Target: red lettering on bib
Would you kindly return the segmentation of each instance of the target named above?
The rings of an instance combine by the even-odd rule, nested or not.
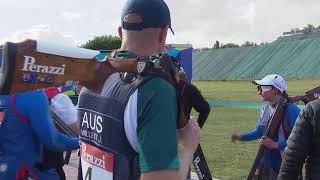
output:
[[[112,180],[113,179],[113,175],[114,155],[111,153],[105,152],[91,145],[81,142],[80,152],[81,156],[81,162],[83,174],[83,178],[86,179],[104,179],[108,180],[108,179]]]

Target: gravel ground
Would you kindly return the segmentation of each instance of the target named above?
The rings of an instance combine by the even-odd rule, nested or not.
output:
[[[69,163],[69,165],[66,165],[63,167],[66,175],[66,179],[69,180],[77,180],[78,170],[78,166],[79,158],[76,151],[72,153]],[[197,173],[192,172],[191,175],[191,180],[198,180],[198,178],[196,174]],[[213,178],[213,180],[219,180],[217,179]]]

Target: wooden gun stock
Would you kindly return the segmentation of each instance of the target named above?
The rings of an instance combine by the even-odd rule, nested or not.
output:
[[[147,74],[160,76],[169,82],[174,85],[174,72],[172,72],[174,62],[168,60],[162,60],[171,57],[165,54],[151,56],[143,58],[139,56],[140,62],[137,57],[131,58],[124,58],[118,59],[110,57],[106,54],[101,53],[97,51],[80,48],[68,47],[62,47],[33,40],[27,40],[20,43],[5,43],[3,52],[4,56],[0,73],[1,74],[0,87],[0,94],[6,94],[31,91],[44,88],[64,86],[67,81],[75,81],[93,91],[98,92],[101,88],[107,78],[112,74],[118,72],[123,72],[148,75]]]
[[[298,102],[301,101],[305,103],[303,104],[307,104],[309,102],[319,98],[320,96],[320,86],[317,87],[312,89],[304,93],[306,94],[302,96],[298,96],[290,97],[290,101],[294,102]]]
[[[274,134],[276,134],[280,126],[281,122],[282,115],[285,109],[286,103],[287,100],[285,98],[281,98],[279,103],[278,104],[275,112],[271,119],[264,136],[271,138]],[[265,153],[266,149],[266,147],[262,145],[260,145],[259,149],[253,164],[248,175],[247,180],[251,180],[255,177],[260,175],[255,173],[257,172],[258,169],[258,172],[261,172],[260,165],[261,160],[263,157]]]
[[[56,87],[63,86],[68,80],[77,81],[81,84],[94,91],[99,90],[108,76],[116,72],[127,72],[138,73],[137,68],[137,62],[136,58],[127,58],[123,61],[108,58],[103,62],[98,61],[96,58],[101,52],[79,48],[69,48],[72,50],[65,49],[65,52],[54,46],[50,50],[50,47],[39,49],[42,45],[41,43],[34,40],[27,40],[20,43],[5,43],[3,53],[4,57],[3,57],[0,86],[0,94],[6,94],[24,92],[51,87]],[[77,50],[81,55],[77,56]],[[58,54],[54,54],[59,50]]]

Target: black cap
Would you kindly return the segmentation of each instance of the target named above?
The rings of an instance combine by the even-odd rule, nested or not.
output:
[[[123,29],[130,30],[135,30],[137,31],[142,30],[145,28],[163,28],[167,26],[169,26],[170,29],[174,35],[174,33],[171,27],[171,23],[170,12],[169,8],[163,0],[127,0],[126,4],[125,5],[122,10],[121,21],[121,25]],[[127,19],[127,15],[130,15],[128,14],[136,15],[136,17],[140,20],[132,22]]]

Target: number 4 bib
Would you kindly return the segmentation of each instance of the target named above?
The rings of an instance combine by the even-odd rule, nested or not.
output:
[[[81,156],[81,160],[83,179],[86,180],[91,180],[100,179],[109,180],[113,180],[113,171],[114,155],[111,153],[105,152],[95,147],[90,145],[83,142],[81,142],[80,149]]]

